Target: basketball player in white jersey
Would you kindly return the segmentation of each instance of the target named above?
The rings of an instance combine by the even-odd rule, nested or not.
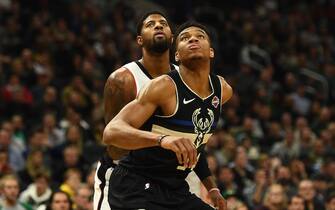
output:
[[[128,63],[115,71],[109,76],[105,85],[104,92],[105,123],[107,124],[124,106],[134,99],[135,99],[141,88],[152,79],[173,70],[176,66],[170,63],[169,53],[169,49],[172,43],[172,33],[165,15],[158,11],[154,11],[146,14],[140,19],[137,28],[137,42],[142,49],[142,59]],[[99,210],[110,209],[108,202],[108,185],[110,176],[112,171],[115,166],[116,160],[119,160],[123,156],[128,153],[128,151],[111,146],[107,146],[107,151],[100,160],[98,164],[95,177],[94,198],[94,210]]]

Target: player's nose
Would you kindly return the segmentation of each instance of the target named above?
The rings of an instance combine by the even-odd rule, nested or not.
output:
[[[163,25],[161,23],[157,22],[155,26],[155,29],[158,30],[163,30]]]
[[[199,40],[196,36],[192,35],[189,39],[189,41],[188,39],[189,43],[192,43],[200,41]]]

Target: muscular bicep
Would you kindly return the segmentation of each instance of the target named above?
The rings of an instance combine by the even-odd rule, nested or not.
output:
[[[106,124],[117,115],[117,114],[122,108],[136,97],[136,87],[135,82],[131,74],[128,70],[124,69],[120,69],[111,74],[109,78],[108,78],[104,88],[104,99],[105,121]]]

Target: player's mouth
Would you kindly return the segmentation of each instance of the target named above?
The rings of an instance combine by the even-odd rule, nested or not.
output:
[[[201,48],[199,44],[190,44],[188,47],[188,49],[193,50],[200,49]]]
[[[154,37],[160,37],[158,38],[165,37],[165,34],[162,32],[156,32],[155,34],[154,32]]]

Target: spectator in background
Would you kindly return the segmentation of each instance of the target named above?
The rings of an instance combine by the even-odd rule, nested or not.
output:
[[[20,192],[19,182],[17,178],[13,175],[7,175],[3,177],[2,177],[0,181],[0,187],[2,194],[2,196],[0,202],[0,208],[4,210],[8,210],[12,209],[19,210],[17,209],[29,210],[33,210],[33,208],[29,205],[25,203],[18,201],[19,192]]]
[[[277,184],[274,184],[270,185],[265,195],[263,203],[263,206],[255,209],[259,210],[286,210],[287,208],[287,198],[285,193],[284,190],[281,185]]]
[[[14,74],[12,74],[9,79],[9,81],[7,85],[3,88],[2,93],[4,99],[4,103],[6,103],[6,108],[7,106],[6,113],[9,114],[19,114],[26,117],[30,117],[30,109],[31,109],[34,102],[33,99],[31,91],[25,86],[22,83],[18,75]]]
[[[326,210],[335,210],[335,194],[333,191],[328,197],[326,201]]]
[[[61,161],[59,160],[61,159],[53,159],[53,166],[54,164],[53,171],[53,180],[59,183],[63,181],[62,180],[64,172],[70,169],[75,168],[80,171],[81,176],[85,176],[86,172],[86,164],[83,160],[79,148],[75,145],[71,145],[66,146],[64,150],[62,151],[63,153]]]
[[[324,210],[324,206],[320,200],[316,197],[316,193],[315,189],[311,180],[305,180],[307,179],[300,181],[298,188],[298,193],[305,201],[306,209],[309,210]]]
[[[81,76],[74,76],[71,81],[70,85],[64,88],[62,95],[62,99],[65,106],[69,106],[73,108],[83,116],[87,116],[91,107],[90,91],[89,90],[85,84]]]
[[[300,115],[307,116],[311,106],[311,102],[309,98],[307,97],[306,92],[306,88],[304,84],[299,84],[297,90],[290,95],[290,99],[292,100],[293,106],[294,107],[292,107],[296,114]]]
[[[50,148],[53,148],[60,145],[61,144],[65,141],[65,134],[63,130],[58,128],[57,127],[57,120],[55,115],[51,113],[45,113],[43,116],[43,122],[42,120],[43,126],[43,130],[46,135],[47,135],[48,139],[48,144]]]
[[[0,129],[0,148],[7,151],[9,155],[9,164],[11,168],[15,171],[18,171],[23,169],[25,165],[25,161],[22,154],[20,150],[19,150],[12,144],[11,139],[9,134],[6,130],[2,129]]]
[[[49,201],[46,207],[42,207],[37,210],[72,210],[73,208],[72,201],[70,197],[66,192],[62,191],[56,191],[54,192],[53,192]]]
[[[275,170],[275,178],[273,181],[282,185],[287,196],[290,197],[297,193],[297,189],[292,179],[290,170],[287,166],[281,165],[282,166],[278,166]]]
[[[220,152],[217,157],[220,164],[227,164],[233,160],[235,153],[237,145],[237,144],[234,137],[231,135],[225,135],[223,138],[223,144]]]
[[[331,121],[332,117],[332,112],[330,108],[326,106],[324,107],[322,107],[317,117],[313,118],[312,128],[315,133],[319,135],[321,131],[322,130],[326,128],[327,128],[329,122]]]
[[[233,171],[235,181],[239,189],[243,189],[246,187],[250,186],[251,182],[251,181],[253,178],[253,172],[254,172],[252,167],[248,162],[248,160],[246,152],[244,148],[242,147],[238,147],[236,152],[235,155],[234,161],[231,165],[232,173]]]
[[[248,205],[251,206],[256,207],[261,205],[265,195],[269,182],[266,172],[264,169],[259,169],[255,171],[254,181],[250,187],[245,188],[243,194],[244,192],[245,199]]]
[[[56,118],[58,121],[63,113],[62,110],[62,105],[59,101],[58,97],[58,93],[57,89],[53,86],[47,86],[45,90],[44,91],[43,96],[41,101],[35,104],[35,115],[38,116],[37,122],[39,122],[38,120],[42,119],[43,114],[48,113],[53,113],[56,117]]]
[[[11,122],[13,127],[12,140],[13,143],[21,152],[23,154],[26,152],[27,148],[26,135],[25,130],[26,126],[24,122],[23,117],[20,115],[13,115]]]
[[[305,179],[309,176],[308,175],[306,171],[305,166],[303,162],[297,159],[293,159],[290,163],[290,166],[289,166],[291,173],[292,180],[296,186],[298,186],[301,180]]]
[[[80,155],[83,153],[84,137],[83,131],[81,129],[78,125],[69,125],[65,133],[65,141],[61,144],[56,147],[53,148],[52,151],[54,157],[52,158],[55,160],[62,158],[65,148],[69,146],[73,146],[77,147],[78,150]]]
[[[280,121],[282,129],[282,133],[285,133],[287,131],[292,131],[292,133],[294,129],[293,125],[293,121],[292,114],[289,112],[284,112],[281,117],[281,121]]]
[[[78,169],[72,168],[65,171],[64,181],[60,186],[60,190],[64,191],[65,192],[70,196],[71,200],[73,200],[77,189],[78,189],[81,183],[82,174],[81,173]]]
[[[32,128],[29,137],[29,145],[28,152],[34,150],[40,150],[44,152],[47,152],[49,148],[49,146],[48,137],[46,133],[44,133],[43,129],[41,126],[37,126],[39,127]]]
[[[24,203],[26,203],[30,205],[35,209],[36,209],[40,206],[47,203],[47,202],[50,198],[52,192],[49,186],[50,181],[50,177],[47,172],[45,172],[41,171],[41,172],[36,174],[34,178],[34,182],[27,187],[21,194],[19,200]]]
[[[36,176],[42,172],[42,171],[49,172],[50,170],[47,166],[45,162],[46,156],[44,155],[42,150],[37,149],[35,150],[31,150],[27,158],[27,162],[24,169],[18,172],[18,176],[19,176],[22,188],[24,189],[31,183],[32,183]]]
[[[51,67],[48,67],[39,63],[35,63],[37,64],[34,64],[34,71],[36,78],[36,83],[32,89],[31,88],[32,92],[36,104],[37,103],[38,104],[42,102],[45,91],[51,84],[53,77],[51,70],[49,68]]]
[[[0,177],[4,175],[6,175],[11,173],[14,171],[11,168],[9,164],[8,151],[4,149],[0,149]]]
[[[292,196],[290,200],[289,199],[288,210],[305,210],[305,205],[304,200],[301,196],[297,195],[293,195],[295,196]]]
[[[93,190],[88,185],[82,184],[76,189],[76,192],[73,201],[74,201],[75,209],[76,210],[92,210],[93,208],[93,199],[92,201],[93,195]]]
[[[271,155],[276,156],[282,160],[283,160],[283,162],[287,163],[291,160],[298,157],[300,152],[298,142],[297,143],[294,139],[294,135],[292,130],[286,130],[284,139],[280,142],[275,143],[272,148],[271,151]]]
[[[227,210],[245,210],[249,209],[244,205],[244,203],[237,198],[234,194],[227,196]]]
[[[222,166],[218,168],[217,173],[217,178],[218,188],[219,188],[221,193],[224,197],[228,197],[230,195],[235,195],[238,199],[243,200],[243,195],[242,195],[240,190],[234,181],[234,175],[231,169],[227,166]]]
[[[86,120],[82,119],[82,117],[79,112],[77,112],[74,108],[68,107],[66,107],[65,116],[60,120],[60,124],[59,124],[61,129],[67,130],[71,125],[78,126],[84,131],[87,132],[89,132],[91,128],[90,127],[90,126]]]

